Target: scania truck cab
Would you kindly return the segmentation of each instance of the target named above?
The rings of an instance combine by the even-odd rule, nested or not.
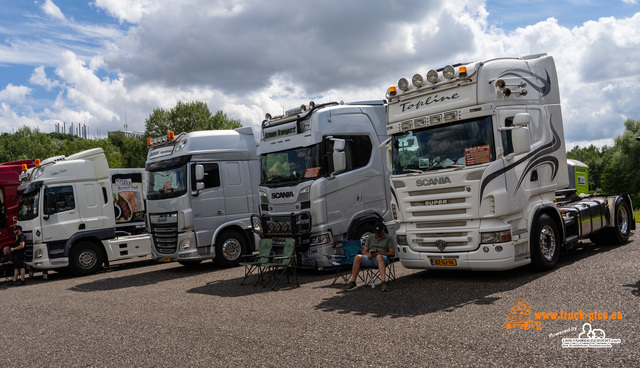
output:
[[[199,131],[174,135],[171,131],[167,136],[149,140],[150,149],[145,167],[149,174],[148,203],[148,222],[153,241],[152,257],[166,261],[177,261],[184,265],[194,265],[211,258],[219,266],[236,266],[241,259],[241,254],[254,252],[255,244],[251,226],[251,215],[258,211],[258,198],[257,193],[259,172],[255,140],[251,126],[232,130]]]
[[[276,249],[283,244],[285,238],[296,238],[299,267],[321,269],[330,265],[325,254],[341,254],[343,240],[360,239],[373,233],[374,222],[391,220],[389,172],[385,163],[384,148],[378,146],[387,139],[386,128],[385,105],[383,101],[368,102],[311,104],[287,111],[284,115],[273,117],[268,114],[262,124],[262,135],[258,150],[260,158],[260,216],[254,216],[254,229],[261,237],[272,238]]]
[[[410,268],[442,269],[505,270],[532,263],[537,268],[543,270],[554,267],[560,254],[584,239],[617,243],[626,241],[635,225],[630,198],[626,195],[581,198],[575,195],[575,188],[567,190],[569,182],[557,73],[552,57],[542,54],[515,58],[502,58],[479,62],[450,65],[412,76],[411,81],[404,78],[387,90],[392,180],[396,208],[398,253],[403,266]],[[577,174],[579,185],[584,182]]]

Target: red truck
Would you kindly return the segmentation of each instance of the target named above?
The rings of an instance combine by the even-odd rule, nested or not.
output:
[[[15,236],[12,231],[11,227],[17,222],[18,209],[17,188],[20,183],[19,176],[23,170],[23,164],[30,168],[34,166],[34,160],[22,160],[20,161],[13,161],[0,164],[0,250],[8,245],[13,245],[15,241]]]

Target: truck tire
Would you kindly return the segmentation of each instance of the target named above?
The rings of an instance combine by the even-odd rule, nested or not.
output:
[[[73,274],[82,276],[92,274],[101,269],[104,261],[104,257],[102,249],[94,243],[86,241],[82,241],[72,247],[70,252],[69,263],[69,268]]]
[[[533,266],[538,270],[542,271],[552,269],[557,263],[560,254],[559,249],[561,245],[559,237],[559,232],[556,223],[547,214],[542,214],[537,219],[533,227],[530,239],[530,247],[532,262]]]
[[[373,235],[374,231],[374,224],[372,223],[364,223],[360,225],[359,225],[354,235],[352,240],[360,240],[363,246],[365,244],[365,240],[368,236]]]
[[[221,233],[217,240],[215,245],[216,255],[213,261],[214,261],[215,265],[222,267],[228,267],[237,266],[241,260],[241,256],[246,249],[248,249],[245,238],[239,232],[232,230],[228,230]]]
[[[629,204],[623,199],[619,198],[616,204],[614,216],[614,227],[607,229],[610,233],[612,240],[615,240],[616,244],[623,244],[627,242],[630,236],[631,229],[630,222],[633,217]]]

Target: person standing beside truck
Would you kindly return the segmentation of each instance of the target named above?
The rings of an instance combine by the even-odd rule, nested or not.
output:
[[[383,292],[388,291],[388,284],[386,280],[386,274],[385,270],[386,266],[389,261],[389,256],[395,255],[395,249],[392,237],[385,233],[385,228],[383,222],[377,222],[374,226],[374,236],[367,237],[362,254],[358,254],[353,262],[351,278],[349,284],[345,287],[345,291],[351,291],[357,289],[356,279],[361,267],[361,266],[372,267],[378,266],[382,282],[381,287]]]
[[[25,250],[26,239],[22,231],[22,227],[19,225],[14,225],[13,230],[16,235],[16,240],[15,247],[10,248],[10,250],[13,255],[14,270],[13,281],[9,286],[21,285],[25,285],[25,266],[24,262]],[[20,280],[18,283],[18,274],[20,274]]]

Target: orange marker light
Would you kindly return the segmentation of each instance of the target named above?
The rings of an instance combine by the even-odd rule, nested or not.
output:
[[[147,142],[148,146],[152,146],[151,145],[152,138],[147,138]]]
[[[22,171],[27,171],[28,169],[27,164],[22,164]]]
[[[168,138],[169,140],[173,140],[174,138],[174,132],[170,131],[168,133]]]
[[[38,166],[39,166],[41,162],[40,159],[35,159],[35,165]]]
[[[463,66],[462,65],[459,69],[459,74],[462,78],[463,77],[467,75],[467,68]]]

